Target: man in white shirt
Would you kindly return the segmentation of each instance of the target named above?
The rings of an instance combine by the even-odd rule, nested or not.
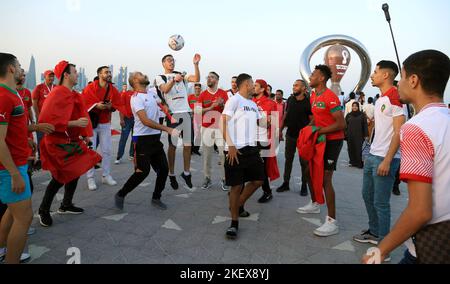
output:
[[[150,168],[153,168],[157,174],[155,189],[152,199],[152,204],[162,210],[166,210],[167,206],[161,202],[161,194],[165,187],[168,174],[168,165],[163,146],[160,140],[162,130],[175,137],[179,135],[178,130],[164,126],[159,124],[160,112],[156,99],[157,95],[153,89],[146,91],[150,83],[148,77],[139,72],[135,72],[130,75],[129,82],[135,92],[131,99],[131,108],[135,119],[134,132],[133,136],[138,138],[135,147],[136,151],[135,160],[135,172],[119,192],[115,195],[115,204],[118,209],[123,210],[125,197],[137,187],[146,179],[150,172]]]
[[[349,97],[350,97],[350,101],[346,104],[345,105],[345,110],[344,117],[348,116],[346,115],[352,112],[352,109],[353,103],[357,102],[356,98],[356,94],[352,92]],[[360,108],[361,110],[361,106],[360,104]]]
[[[162,62],[165,71],[164,75],[160,75],[156,77],[156,86],[162,93],[171,113],[173,113],[173,117],[176,121],[175,123],[167,122],[168,127],[175,128],[182,132],[184,151],[183,150],[184,170],[181,176],[185,181],[186,185],[190,188],[194,187],[192,185],[190,169],[192,149],[192,137],[193,133],[192,112],[188,102],[188,83],[195,83],[200,81],[200,74],[199,65],[201,58],[200,54],[195,54],[193,61],[195,71],[195,75],[188,75],[175,71],[175,58],[171,55],[167,55],[163,57]],[[177,190],[179,187],[175,174],[175,167],[176,149],[178,142],[177,138],[175,142],[169,134],[169,147],[168,151],[169,173],[170,183],[173,189]]]
[[[448,56],[438,51],[432,50],[425,50],[412,55],[403,63],[402,78],[399,84],[400,95],[403,102],[413,104],[418,114],[406,123],[401,130],[401,180],[408,182],[409,200],[408,205],[392,230],[378,246],[378,251],[382,261],[395,249],[408,240],[408,250],[405,254],[405,259],[400,263],[405,264],[414,264],[415,260],[413,256],[417,250],[418,263],[428,264],[430,260],[425,257],[432,254],[433,264],[450,264],[450,243],[448,237],[450,233],[450,193],[449,189],[450,179],[450,146],[448,142],[450,138],[450,113],[443,102],[444,93],[449,80],[450,70],[450,60]],[[427,230],[431,224],[438,231],[442,238],[429,238],[434,242],[427,245],[422,245],[422,238],[427,239]],[[366,255],[363,259],[363,263],[372,263],[373,257]],[[415,246],[410,238],[416,236]]]
[[[365,104],[363,107],[363,111],[366,115],[367,117],[368,125],[369,141],[371,141],[373,131],[375,123],[374,116],[375,107],[374,106],[374,100],[371,96],[368,100],[368,104]]]
[[[362,193],[369,219],[369,228],[353,238],[356,242],[365,243],[377,244],[390,232],[391,222],[391,213],[390,202],[391,192],[394,184],[397,171],[400,165],[400,128],[405,122],[405,117],[402,104],[397,89],[393,84],[395,79],[399,72],[397,65],[391,61],[381,61],[378,64],[371,78],[373,87],[378,87],[383,95],[377,102],[375,108],[375,137],[371,147],[370,153],[365,161]]]
[[[257,145],[257,132],[258,122],[262,117],[256,104],[251,100],[254,92],[254,83],[252,77],[247,74],[240,74],[237,79],[237,83],[239,90],[239,94],[229,99],[225,106],[222,117],[221,129],[226,142],[226,150],[225,173],[226,185],[231,187],[230,198],[230,207],[232,220],[231,226],[226,233],[227,238],[234,240],[237,236],[239,225],[239,216],[245,215],[247,218],[249,215],[244,209],[244,204],[263,183],[265,176],[264,164],[259,152]],[[244,183],[246,187],[242,191]]]

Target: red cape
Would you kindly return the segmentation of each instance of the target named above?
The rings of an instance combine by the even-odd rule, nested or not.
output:
[[[40,146],[42,165],[43,169],[50,171],[52,175],[58,182],[66,184],[78,178],[85,173],[101,160],[101,156],[94,151],[90,150],[84,142],[80,138],[80,136],[89,137],[93,136],[92,127],[90,123],[87,128],[68,128],[69,121],[73,121],[83,117],[89,118],[88,114],[80,94],[63,86],[58,86],[53,89],[46,100],[42,109],[39,119],[39,123],[48,123],[55,126],[55,132],[49,135],[45,135],[41,142]]]
[[[99,81],[97,80],[90,84],[83,90],[82,95],[83,100],[87,111],[91,110],[96,104],[103,102],[105,98],[103,93],[101,96]],[[118,91],[114,86],[114,85],[110,83],[110,90],[108,95],[106,99],[112,103],[112,107],[122,113],[127,113],[125,103],[122,97]],[[106,114],[110,116],[110,113]],[[105,114],[100,114],[103,115]]]
[[[301,158],[309,162],[311,183],[315,197],[314,201],[320,204],[325,204],[325,200],[323,188],[324,168],[324,155],[326,147],[326,142],[321,142],[318,133],[314,127],[309,126],[304,128],[301,132],[297,143],[297,147]]]

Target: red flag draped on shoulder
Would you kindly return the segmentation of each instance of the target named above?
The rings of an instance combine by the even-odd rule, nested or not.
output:
[[[83,90],[82,95],[87,111],[96,111],[100,116],[100,123],[106,123],[111,120],[111,111],[105,111],[93,110],[98,103],[102,103],[106,101],[111,102],[113,108],[117,110],[122,113],[127,113],[125,103],[121,95],[112,83],[109,83],[109,92],[110,93],[106,94],[108,88],[101,88],[98,80],[96,80],[90,84]]]
[[[78,178],[85,173],[101,160],[101,156],[89,149],[80,136],[87,137],[94,136],[90,122],[87,128],[81,128],[77,127],[69,128],[68,125],[70,121],[75,121],[81,118],[89,118],[85,105],[80,94],[63,86],[58,86],[52,90],[45,102],[39,118],[39,123],[48,123],[55,126],[55,132],[49,135],[45,135],[40,145],[42,165],[44,170],[49,170],[54,178],[59,182],[66,184]]]

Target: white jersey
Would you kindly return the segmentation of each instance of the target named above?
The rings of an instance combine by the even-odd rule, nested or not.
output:
[[[174,85],[168,94],[163,94],[166,101],[168,105],[170,110],[175,114],[180,113],[188,113],[192,111],[189,105],[188,100],[188,92],[187,81],[182,81],[174,84]],[[165,74],[167,81],[163,80],[164,79],[160,75],[156,77],[156,85],[159,89],[160,87],[168,82],[173,81],[177,74],[172,73],[170,74]]]
[[[262,118],[257,106],[251,99],[247,99],[238,94],[237,94],[229,99],[226,104],[224,109],[223,114],[232,118],[229,121],[227,129],[231,139],[238,150],[248,146],[257,147],[257,126],[258,120]],[[228,145],[226,145],[225,150],[228,150]]]
[[[135,122],[133,136],[140,136],[157,135],[162,134],[160,130],[153,129],[143,124],[139,118],[137,114],[140,111],[144,110],[148,118],[156,123],[160,122],[159,121],[160,115],[160,109],[156,101],[157,95],[154,89],[150,89],[147,93],[136,93],[132,96],[131,101],[131,107],[133,114],[135,118]]]

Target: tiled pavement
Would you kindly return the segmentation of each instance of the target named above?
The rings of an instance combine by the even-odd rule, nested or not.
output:
[[[100,186],[101,171],[97,175],[99,190],[92,192],[88,191],[85,177],[80,179],[74,202],[87,211],[81,216],[54,216],[54,225],[50,228],[41,228],[36,217],[33,223],[38,232],[29,239],[28,248],[32,256],[31,264],[66,264],[71,257],[67,255],[68,248],[78,248],[81,253],[81,263],[86,264],[270,264],[351,264],[358,263],[362,255],[370,246],[352,242],[352,236],[367,227],[367,217],[361,195],[362,170],[349,168],[346,161],[348,157],[344,148],[334,182],[337,198],[337,212],[341,231],[339,235],[326,238],[315,237],[312,232],[325,219],[326,209],[319,215],[300,215],[295,211],[300,205],[304,205],[310,200],[299,196],[300,170],[299,162],[295,160],[290,193],[274,193],[274,199],[268,204],[263,205],[256,203],[262,192],[257,192],[245,208],[253,214],[248,220],[241,220],[239,238],[235,241],[226,240],[224,234],[229,224],[228,197],[220,188],[220,177],[214,171],[213,188],[206,191],[200,189],[203,178],[201,157],[194,156],[192,162],[194,191],[182,187],[177,191],[172,190],[168,182],[162,199],[170,208],[166,211],[160,211],[150,205],[155,178],[153,171],[144,183],[127,197],[124,212],[114,209],[114,195],[126,181],[133,171],[132,163],[127,160],[119,165],[113,165],[113,176],[120,183],[117,187]],[[33,206],[36,213],[50,177],[48,173],[39,173],[34,176],[35,192],[33,199]],[[392,196],[393,223],[407,204],[406,188],[402,185],[402,197]],[[392,254],[394,263],[400,261],[403,251],[403,247]],[[181,154],[177,156],[177,173],[181,174]],[[283,144],[279,156],[279,165],[284,165]],[[52,209],[56,211],[61,201],[55,200]],[[115,150],[119,138],[114,137]],[[273,183],[274,188],[282,183],[278,181]],[[63,194],[58,194],[57,199],[61,200]]]

